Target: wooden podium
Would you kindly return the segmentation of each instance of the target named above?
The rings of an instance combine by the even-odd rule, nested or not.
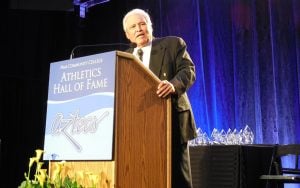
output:
[[[131,54],[119,51],[116,51],[116,57],[115,100],[113,161],[67,161],[65,165],[67,168],[63,175],[74,176],[76,171],[83,171],[95,174],[99,176],[97,188],[171,188],[171,103],[170,99],[161,99],[156,94],[157,86],[160,80],[148,69],[142,65],[140,61]],[[58,161],[51,161],[49,167],[51,177],[51,170]],[[85,187],[90,187],[89,182],[83,182]]]

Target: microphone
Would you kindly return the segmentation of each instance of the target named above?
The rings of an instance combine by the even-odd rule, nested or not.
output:
[[[70,56],[70,59],[73,59],[74,57],[74,53],[77,49],[84,48],[99,47],[110,46],[108,47],[117,46],[122,46],[131,47],[132,45],[133,44],[121,43],[100,43],[96,44],[90,44],[80,45],[76,45],[76,46],[72,48]]]
[[[137,44],[135,43],[130,43],[129,46],[131,48],[136,48],[137,46]]]

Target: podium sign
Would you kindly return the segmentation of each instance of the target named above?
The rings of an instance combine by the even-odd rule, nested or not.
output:
[[[46,160],[112,160],[113,146],[114,103],[115,83],[115,74],[116,52],[114,51],[104,53],[51,63],[49,79],[47,109],[46,128],[45,132],[44,149],[45,153],[43,159]]]

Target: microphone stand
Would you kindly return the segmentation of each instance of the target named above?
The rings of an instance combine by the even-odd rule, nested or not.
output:
[[[92,44],[80,45],[76,45],[76,46],[72,48],[70,55],[70,59],[73,59],[74,57],[74,52],[78,49],[83,48],[98,47],[111,46],[109,47],[116,46],[125,46],[130,47],[131,45],[132,44],[120,43],[101,43],[97,44]]]

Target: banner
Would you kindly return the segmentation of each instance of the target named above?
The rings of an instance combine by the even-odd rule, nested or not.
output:
[[[51,63],[50,70],[48,91],[47,112],[44,147],[45,152],[43,156],[44,160],[112,160],[113,142],[114,98],[115,80],[115,74],[116,52],[112,51],[104,53]]]

